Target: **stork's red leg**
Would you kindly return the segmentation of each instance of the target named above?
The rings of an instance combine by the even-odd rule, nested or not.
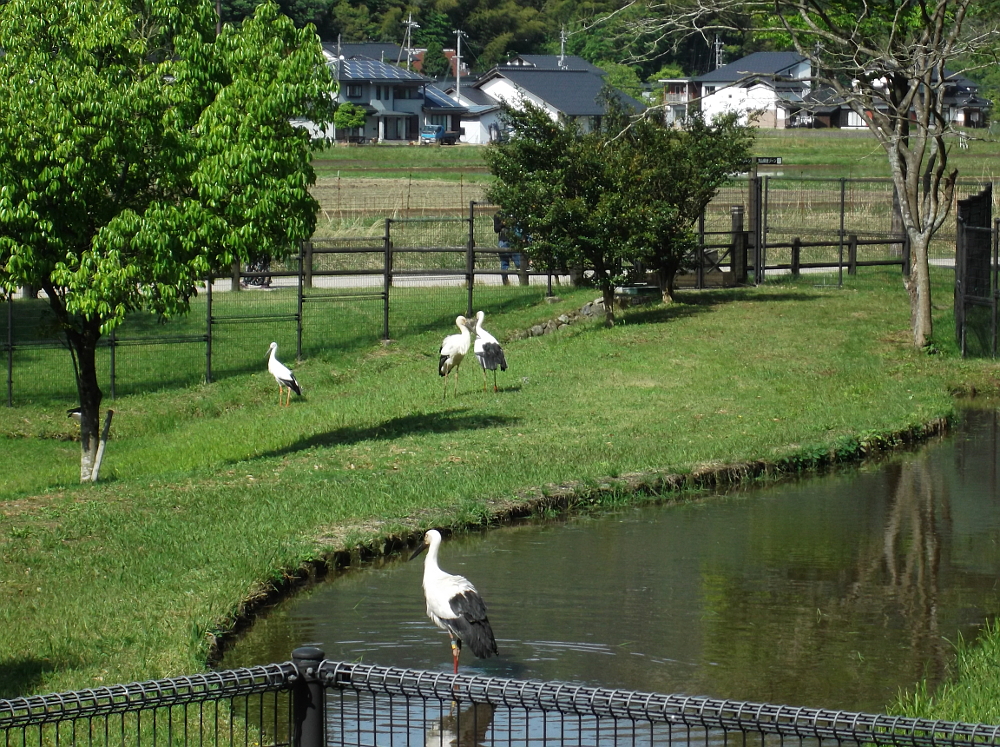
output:
[[[459,661],[460,649],[456,641],[452,638],[451,643],[453,656],[454,672],[456,675],[458,672],[458,667]]]

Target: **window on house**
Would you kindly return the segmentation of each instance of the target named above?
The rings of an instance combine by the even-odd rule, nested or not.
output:
[[[359,84],[349,84],[347,87],[347,98],[362,98],[362,86]]]

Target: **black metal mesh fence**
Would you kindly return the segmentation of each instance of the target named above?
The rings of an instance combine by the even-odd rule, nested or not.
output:
[[[904,747],[960,747],[998,744],[1000,726],[926,720],[903,717],[577,686],[569,683],[514,680],[325,661],[308,656],[292,662],[75,692],[0,701],[0,742],[18,747],[65,744],[154,746],[159,745],[339,747],[457,747],[478,745],[608,747],[713,747],[759,745],[811,747],[861,745]]]

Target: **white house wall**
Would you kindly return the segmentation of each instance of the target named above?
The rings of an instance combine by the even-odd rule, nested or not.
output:
[[[556,122],[559,118],[559,112],[538,97],[531,94],[516,86],[508,79],[497,77],[485,83],[479,88],[485,93],[496,101],[504,102],[514,108],[521,109],[523,101],[529,101],[536,106],[542,109]]]
[[[462,142],[472,144],[484,145],[490,143],[490,125],[496,125],[498,129],[502,129],[499,112],[493,111],[478,116],[478,117],[462,120],[461,125],[463,132]]]
[[[785,112],[783,108],[777,106],[778,98],[774,90],[765,85],[755,85],[748,88],[735,86],[725,87],[702,98],[702,109],[708,122],[722,114],[734,111],[741,115],[741,121],[745,122],[747,113],[754,110],[763,110],[764,114],[759,124],[764,127],[784,127]]]

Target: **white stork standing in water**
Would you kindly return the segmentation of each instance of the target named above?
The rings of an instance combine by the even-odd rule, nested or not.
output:
[[[494,377],[494,392],[498,391],[496,379],[496,372],[498,367],[501,371],[506,371],[507,365],[503,350],[495,337],[483,329],[482,324],[485,315],[483,311],[477,311],[476,318],[474,352],[483,370],[484,382],[484,392],[487,388],[487,381],[486,370],[492,370]]]
[[[410,557],[411,561],[427,549],[424,566],[423,581],[427,615],[438,627],[448,632],[450,637],[454,664],[454,673],[458,674],[458,661],[463,644],[467,645],[478,659],[500,654],[486,612],[486,606],[475,587],[464,577],[447,573],[438,566],[438,554],[442,539],[441,535],[437,530],[431,529],[425,533],[423,540]]]
[[[453,370],[455,374],[455,392],[457,396],[458,384],[458,368],[468,352],[471,342],[471,335],[468,325],[468,320],[463,316],[458,316],[455,322],[461,332],[445,337],[440,348],[439,369],[439,375],[444,377],[444,396],[447,390],[447,377]]]
[[[271,342],[269,348],[268,371],[273,375],[279,387],[279,406],[281,403],[282,394],[286,388],[288,391],[285,406],[289,404],[292,391],[301,396],[302,392],[300,386],[291,370],[277,360],[276,355],[277,347],[277,342]]]

